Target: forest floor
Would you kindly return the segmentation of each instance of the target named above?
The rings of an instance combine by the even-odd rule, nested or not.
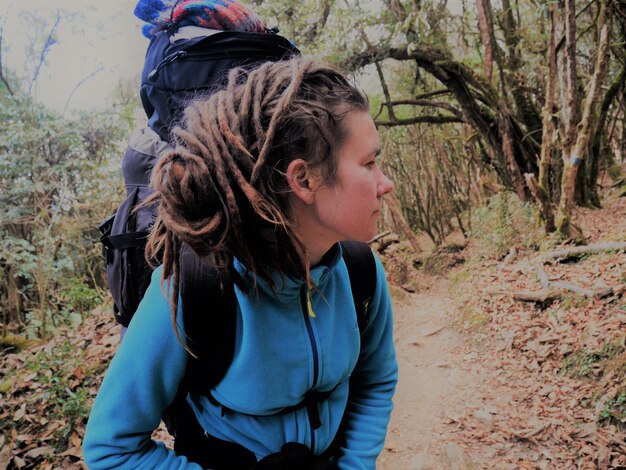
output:
[[[393,286],[396,346],[400,371],[394,409],[385,446],[378,463],[381,470],[472,469],[626,469],[626,255],[623,250],[602,249],[597,252],[540,259],[546,252],[511,250],[505,260],[477,259],[474,252],[476,246],[471,242],[462,248],[455,244],[441,251],[443,268],[438,276],[398,269],[397,257],[388,255],[392,285],[408,281],[408,293]],[[607,197],[602,210],[577,209],[576,220],[590,245],[626,240],[626,198]],[[529,296],[529,292],[554,294],[543,300],[529,301],[512,298]],[[392,281],[400,272],[400,282]],[[557,246],[566,250],[572,246]]]
[[[381,255],[388,271],[394,303],[395,335],[400,375],[388,436],[377,467],[382,470],[454,469],[625,469],[626,459],[626,249],[616,249],[539,259],[551,250],[574,248],[555,244],[530,249],[515,245],[503,259],[482,255],[476,242],[457,240],[428,257],[431,272],[413,267],[415,259],[402,244],[392,245]],[[119,329],[109,312],[111,306],[104,304],[90,315],[79,329],[64,332],[51,340],[16,353],[4,351],[0,357],[0,469],[83,468],[81,445],[86,418],[104,371],[117,346]],[[626,199],[608,195],[601,210],[577,209],[575,221],[586,235],[585,243],[626,242]],[[544,293],[542,300],[515,300],[530,294]]]

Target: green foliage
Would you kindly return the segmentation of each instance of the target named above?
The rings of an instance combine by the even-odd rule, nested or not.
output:
[[[606,402],[598,417],[599,422],[603,424],[613,424],[620,427],[622,429],[626,429],[626,389],[624,389],[614,397]]]
[[[79,319],[84,319],[85,313],[92,309],[101,299],[98,290],[91,287],[84,282],[80,278],[72,277],[68,281],[65,289],[63,295],[67,302],[67,307],[70,311],[79,312],[80,316]]]
[[[451,283],[452,287],[456,287],[457,285],[461,285],[471,278],[472,274],[471,270],[468,268],[466,268],[452,273],[449,278]]]
[[[577,309],[589,304],[589,300],[583,296],[572,292],[569,292],[564,294],[561,301],[560,310],[567,311],[571,309]]]
[[[37,378],[44,387],[45,391],[41,398],[54,404],[52,409],[57,410],[52,418],[67,420],[68,424],[74,422],[76,418],[88,416],[89,407],[89,394],[87,389],[78,388],[74,391],[69,388],[66,382],[67,377],[71,376],[73,369],[77,366],[76,359],[76,350],[69,341],[64,341],[50,351],[43,350],[26,363],[26,369],[37,374]],[[71,429],[63,429],[64,436],[71,434]]]
[[[119,143],[126,129],[118,119],[109,115],[84,114],[77,120],[67,120],[35,103],[28,96],[0,96],[0,121],[4,122],[0,134],[0,256],[0,265],[4,274],[0,279],[0,306],[3,313],[2,324],[16,331],[20,324],[29,336],[45,337],[59,326],[75,324],[96,301],[98,286],[103,284],[102,262],[97,241],[98,234],[97,225],[112,211],[123,192],[121,188],[119,165],[121,150]]]
[[[476,240],[479,254],[484,257],[500,259],[504,257],[512,247],[536,248],[540,243],[542,235],[536,224],[536,209],[531,205],[521,202],[516,196],[509,192],[503,191],[492,197],[487,205],[474,210],[471,219],[471,236]]]
[[[624,354],[625,349],[623,341],[615,341],[604,345],[598,350],[592,351],[580,350],[566,357],[563,365],[559,371],[560,375],[569,375],[577,377],[592,378],[601,378],[604,374],[606,370],[612,368],[615,358],[619,357]]]
[[[568,375],[576,377],[601,381],[606,377],[626,377],[626,337],[622,337],[607,344],[594,351],[579,350],[565,358],[563,365],[559,371],[560,375]],[[626,388],[622,387],[616,391],[599,399],[597,395],[592,400],[601,402],[598,422],[605,425],[614,425],[626,430]]]

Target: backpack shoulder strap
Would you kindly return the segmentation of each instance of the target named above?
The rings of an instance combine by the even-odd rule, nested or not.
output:
[[[208,390],[215,386],[224,376],[233,359],[236,328],[236,304],[233,284],[220,278],[214,266],[198,257],[192,249],[184,244],[181,254],[181,283],[180,288],[187,345],[196,357],[189,356],[184,382],[188,390]]]
[[[189,246],[183,245],[180,256],[180,292],[187,345],[193,354],[187,355],[187,367],[174,399],[163,413],[162,418],[169,432],[174,438],[174,450],[182,455],[200,455],[206,450],[207,442],[204,436],[204,431],[199,425],[186,399],[188,392],[193,391],[205,393],[219,383],[226,373],[232,361],[235,347],[236,311],[235,292],[232,282],[222,282],[215,267],[199,258]],[[242,455],[246,456],[245,449],[241,448]],[[212,452],[212,457],[218,454]]]
[[[341,243],[344,261],[345,261],[350,280],[352,293],[356,311],[358,324],[360,332],[363,333],[369,322],[369,304],[374,294],[376,286],[376,266],[374,256],[371,249],[367,243],[352,241],[342,241]]]

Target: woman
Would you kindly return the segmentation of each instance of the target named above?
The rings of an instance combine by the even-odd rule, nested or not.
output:
[[[374,468],[385,438],[397,376],[390,302],[383,266],[376,259],[377,285],[369,307],[368,327],[359,335],[346,268],[339,240],[368,241],[375,233],[382,197],[394,188],[375,162],[381,148],[366,97],[335,69],[310,60],[295,59],[265,64],[252,71],[237,68],[230,73],[227,88],[207,98],[194,101],[186,109],[182,125],[175,130],[176,148],[160,160],[153,173],[154,201],[158,203],[158,217],[148,243],[148,256],[163,259],[103,382],[91,412],[84,443],[84,456],[90,468],[202,468],[149,439],[164,410],[174,399],[188,359],[178,299],[181,245],[191,248],[201,259],[210,259],[220,274],[236,283],[237,331],[234,356],[226,375],[207,395],[190,393],[186,400],[206,435],[251,451],[262,469],[291,442],[341,469]],[[312,426],[308,410],[297,406],[309,392],[326,392],[317,409],[320,426]],[[342,442],[335,452],[328,452],[338,433]],[[306,305],[309,317],[302,315],[302,305]],[[283,464],[282,468],[300,468]]]

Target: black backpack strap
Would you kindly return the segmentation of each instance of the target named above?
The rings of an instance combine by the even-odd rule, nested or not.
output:
[[[374,255],[369,247],[366,243],[351,241],[341,241],[343,257],[348,271],[351,284],[351,288],[354,301],[359,329],[362,335],[368,324],[370,311],[369,305],[376,289],[376,265]],[[328,458],[338,455],[345,442],[345,438],[346,420],[344,415],[336,435],[329,447],[322,455]],[[357,386],[351,377],[350,383],[350,387]]]
[[[189,357],[185,379],[189,389],[207,391],[214,387],[224,376],[233,359],[236,328],[236,301],[233,284],[220,278],[217,271],[211,264],[197,256],[193,250],[186,245],[182,246],[180,268],[180,288],[187,345],[196,357]]]
[[[371,249],[367,243],[352,241],[342,241],[341,243],[344,261],[345,261],[350,280],[352,293],[356,311],[358,324],[360,332],[363,333],[369,322],[369,304],[374,294],[376,286],[376,266],[374,256]]]
[[[173,403],[164,412],[163,417],[169,432],[175,437],[174,448],[179,455],[185,455],[188,459],[201,465],[205,468],[239,470],[250,469],[256,462],[255,454],[240,445],[220,440],[205,433],[186,400],[189,391],[197,391],[205,394],[223,378],[233,358],[236,329],[236,302],[233,284],[221,279],[213,266],[200,258],[186,245],[182,246],[180,262],[180,292],[187,345],[196,357],[189,355],[186,371]]]

